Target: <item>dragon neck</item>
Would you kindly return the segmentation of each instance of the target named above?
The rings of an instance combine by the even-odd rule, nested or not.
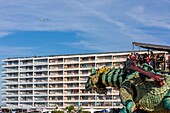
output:
[[[120,86],[122,82],[123,78],[123,74],[122,71],[123,73],[122,69],[110,69],[112,70],[108,70],[107,72],[100,74],[99,78],[100,84],[101,86],[105,87],[109,87],[109,86],[113,87],[117,89],[119,89]]]

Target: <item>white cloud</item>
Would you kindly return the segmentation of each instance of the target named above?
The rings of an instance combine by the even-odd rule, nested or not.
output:
[[[127,14],[127,15],[137,21],[142,23],[147,26],[160,27],[170,29],[170,16],[168,13],[167,15],[163,14],[164,15],[159,14],[155,13],[157,14],[150,12],[152,13],[150,13],[146,11],[145,11],[143,6],[139,6],[135,7],[132,11]]]
[[[141,29],[135,27],[141,25],[144,26],[150,26],[157,27],[170,28],[169,21],[170,16],[168,15],[168,11],[161,16],[155,14],[159,9],[156,10],[155,6],[160,4],[153,1],[151,6],[155,9],[149,12],[145,9],[150,2],[146,3],[147,2],[141,2],[126,1],[126,2],[114,0],[108,0],[102,1],[94,0],[90,1],[76,0],[71,0],[67,1],[59,0],[55,1],[51,0],[46,1],[38,0],[21,0],[23,1],[15,0],[12,1],[8,0],[1,0],[0,3],[1,10],[0,11],[0,31],[7,31],[5,32],[14,31],[74,31],[81,31],[77,33],[81,37],[79,43],[85,47],[93,49],[108,50],[114,50],[110,48],[115,48],[115,46],[121,48],[119,45],[117,46],[118,43],[124,43],[123,46],[129,47],[125,42],[139,41],[143,41],[142,38],[147,37],[148,42],[152,40],[158,41],[162,40],[157,38],[157,37],[147,33]],[[46,21],[40,21],[36,18],[42,18],[49,19]],[[77,41],[76,43],[72,45],[76,45]],[[161,3],[164,4],[164,2]]]
[[[90,41],[80,40],[82,41],[71,43],[62,43],[62,44],[71,46],[75,46],[82,47],[81,49],[91,49],[96,50],[99,51],[97,50],[103,51],[107,51],[108,49],[107,48],[103,48],[103,46],[100,46],[100,44],[96,42],[97,43],[88,42]]]
[[[0,32],[0,37],[3,37],[8,35],[12,33],[8,32]]]
[[[15,55],[13,56],[18,55],[23,55],[21,56],[27,55],[33,53],[31,51],[35,49],[37,47],[24,47],[10,46],[2,46],[1,44],[0,49],[0,54],[3,55]]]

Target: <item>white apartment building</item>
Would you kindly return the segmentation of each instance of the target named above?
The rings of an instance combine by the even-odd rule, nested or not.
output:
[[[52,109],[58,106],[58,108],[66,108],[66,106],[73,105],[76,107],[80,106],[86,110],[95,109],[111,108],[116,107],[114,108],[122,107],[119,97],[119,92],[112,88],[108,88],[107,96],[103,95],[100,95],[93,91],[89,92],[85,92],[85,84],[87,79],[91,72],[91,67],[98,68],[102,66],[113,67],[122,67],[122,62],[126,61],[127,55],[132,51],[127,52],[113,52],[103,53],[81,54],[62,55],[44,56],[23,57],[13,58],[8,58],[3,60],[2,71],[2,108],[25,108]],[[144,52],[139,52],[142,54],[146,53],[146,51],[142,51]]]

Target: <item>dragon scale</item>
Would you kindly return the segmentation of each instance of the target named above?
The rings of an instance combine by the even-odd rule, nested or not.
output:
[[[115,69],[109,69],[105,67],[103,67],[97,71],[94,69],[92,70],[92,74],[90,75],[88,80],[86,84],[86,89],[88,90],[93,88],[93,89],[97,91],[95,92],[107,94],[107,90],[106,87],[110,86],[120,91],[120,98],[122,103],[125,107],[121,110],[121,113],[131,113],[137,109],[140,109],[148,112],[149,113],[170,113],[170,77],[169,75],[163,76],[165,77],[164,84],[162,87],[158,86],[155,81],[148,77],[144,76],[140,73],[136,71],[131,70],[125,71],[125,69],[119,69],[121,68]],[[151,68],[149,68],[149,65],[145,65],[145,70],[153,73],[157,73]]]

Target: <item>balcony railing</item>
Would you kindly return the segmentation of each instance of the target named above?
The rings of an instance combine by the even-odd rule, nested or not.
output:
[[[35,70],[47,70],[49,68],[35,68]]]
[[[33,106],[32,105],[24,104],[20,104],[19,106],[23,108],[32,108]]]
[[[21,68],[20,71],[29,71],[33,70],[33,68],[29,68],[25,69],[26,68]]]
[[[13,98],[12,99],[8,99],[5,101],[18,101],[18,98]]]
[[[18,89],[18,87],[9,87],[6,89]]]
[[[34,63],[32,62],[20,62],[20,65],[32,65]]]
[[[8,93],[5,95],[18,95],[18,93]]]
[[[2,81],[2,83],[7,83],[7,81]]]
[[[9,104],[5,105],[9,108],[18,108],[18,105]]]
[[[20,77],[29,77],[33,76],[33,74],[21,74]]]
[[[7,63],[3,63],[2,66],[14,66],[19,64],[17,63],[9,63],[11,64]]]
[[[35,61],[34,64],[45,64],[49,62],[46,61]]]
[[[34,108],[35,107],[46,107],[48,105],[42,104],[35,104]]]
[[[46,87],[44,86],[36,86],[33,88],[47,88],[47,85]]]
[[[7,93],[3,93],[1,94],[2,96],[7,95]]]
[[[9,69],[5,70],[7,69],[2,69],[2,72],[17,72],[19,70],[17,69]]]
[[[48,88],[63,88],[63,86],[51,86]]]
[[[45,92],[36,92],[33,94],[38,95],[47,95],[49,93]]]
[[[24,99],[26,98],[21,98],[20,101],[33,101],[33,99],[32,98],[28,98]]]
[[[46,74],[36,74],[33,76],[49,76]]]
[[[46,101],[48,99],[44,98],[34,98],[34,101]]]
[[[48,82],[48,80],[34,80],[34,82]]]
[[[33,80],[20,80],[20,83],[24,83],[33,82]]]
[[[20,86],[20,89],[32,89],[34,87],[26,87]]]
[[[18,83],[18,81],[6,81],[6,84],[9,84]]]
[[[7,75],[7,77],[18,77],[18,75]]]
[[[112,58],[97,58],[96,61],[112,61]]]
[[[20,92],[20,95],[32,95],[32,92]]]
[[[56,104],[50,104],[49,107],[56,107]],[[62,107],[62,105],[58,105],[58,107]]]
[[[64,94],[61,92],[50,92],[50,94]]]

